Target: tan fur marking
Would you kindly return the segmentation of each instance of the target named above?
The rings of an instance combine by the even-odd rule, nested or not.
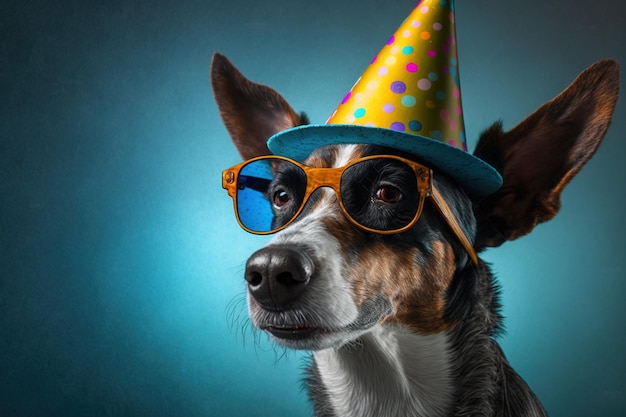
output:
[[[319,168],[331,167],[336,159],[337,158],[338,150],[335,146],[329,149],[331,154],[330,157],[331,161],[324,160],[320,154],[316,153],[312,154],[306,159],[305,164],[310,167]]]
[[[363,249],[351,273],[356,303],[360,304],[377,293],[381,293],[393,300],[396,314],[387,318],[387,322],[402,324],[421,334],[437,333],[450,328],[453,323],[445,322],[444,317],[446,292],[455,270],[455,261],[452,249],[446,242],[434,242],[432,254],[422,254],[416,249],[403,249],[393,248],[381,242],[376,242]],[[425,266],[418,265],[420,259],[427,258]]]

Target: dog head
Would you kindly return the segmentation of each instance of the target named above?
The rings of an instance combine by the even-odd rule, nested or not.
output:
[[[438,333],[454,327],[461,319],[452,286],[468,271],[484,268],[474,253],[527,234],[538,224],[554,217],[560,208],[560,192],[596,151],[609,125],[617,98],[619,66],[615,60],[602,60],[585,70],[568,88],[506,133],[498,122],[482,134],[474,154],[496,168],[504,178],[501,189],[487,198],[473,199],[449,177],[418,157],[391,149],[357,143],[325,146],[315,149],[304,162],[262,158],[271,176],[262,191],[274,209],[270,231],[278,231],[268,245],[251,255],[246,264],[249,314],[254,325],[268,332],[280,344],[292,348],[317,350],[347,344],[382,322],[400,325],[420,334]],[[216,53],[212,62],[211,79],[220,114],[243,160],[270,155],[266,142],[271,135],[309,122],[304,114],[299,114],[273,89],[247,80],[226,58]],[[225,186],[234,198],[244,164],[224,172]]]

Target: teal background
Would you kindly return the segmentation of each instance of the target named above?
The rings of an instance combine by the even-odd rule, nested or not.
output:
[[[311,412],[300,382],[305,355],[274,348],[265,337],[252,331],[246,317],[242,272],[246,257],[267,240],[241,232],[235,221],[230,200],[220,186],[220,171],[240,160],[219,119],[207,78],[212,51],[224,52],[248,77],[277,88],[298,110],[307,110],[313,122],[323,122],[414,4],[410,1],[203,1],[152,2],[132,0],[100,2],[4,0],[0,6],[0,416],[305,416]],[[626,416],[625,254],[624,250],[626,190],[624,183],[626,108],[622,97],[604,145],[564,193],[561,214],[526,237],[483,254],[500,276],[508,333],[500,340],[513,365],[535,390],[553,416]],[[460,72],[470,149],[480,131],[500,117],[508,129],[559,91],[595,59],[613,55],[626,64],[626,3],[609,0],[509,1],[457,1]]]

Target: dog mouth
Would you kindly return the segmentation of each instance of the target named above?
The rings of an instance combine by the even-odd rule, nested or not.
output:
[[[260,328],[278,339],[296,341],[307,339],[329,332],[318,326],[312,325],[272,325]]]
[[[284,316],[279,321],[275,315],[273,320],[266,315],[266,320],[255,323],[259,329],[270,334],[277,343],[284,346],[297,349],[316,350],[340,346],[354,339],[374,326],[384,317],[390,313],[392,308],[390,301],[381,296],[374,299],[365,301],[359,308],[359,314],[351,323],[341,326],[322,326],[315,320],[302,320],[302,314],[299,319],[292,322]]]

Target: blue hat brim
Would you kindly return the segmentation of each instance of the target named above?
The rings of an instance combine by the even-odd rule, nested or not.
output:
[[[268,140],[267,145],[270,151],[274,154],[288,157],[298,161],[303,161],[317,148],[327,145],[350,144],[359,144],[383,146],[409,153],[418,157],[432,168],[441,170],[454,179],[471,197],[482,197],[491,194],[499,189],[502,184],[502,176],[490,165],[469,153],[445,143],[418,135],[388,129],[355,125],[326,124],[324,125],[309,125],[299,126],[276,134]]]

